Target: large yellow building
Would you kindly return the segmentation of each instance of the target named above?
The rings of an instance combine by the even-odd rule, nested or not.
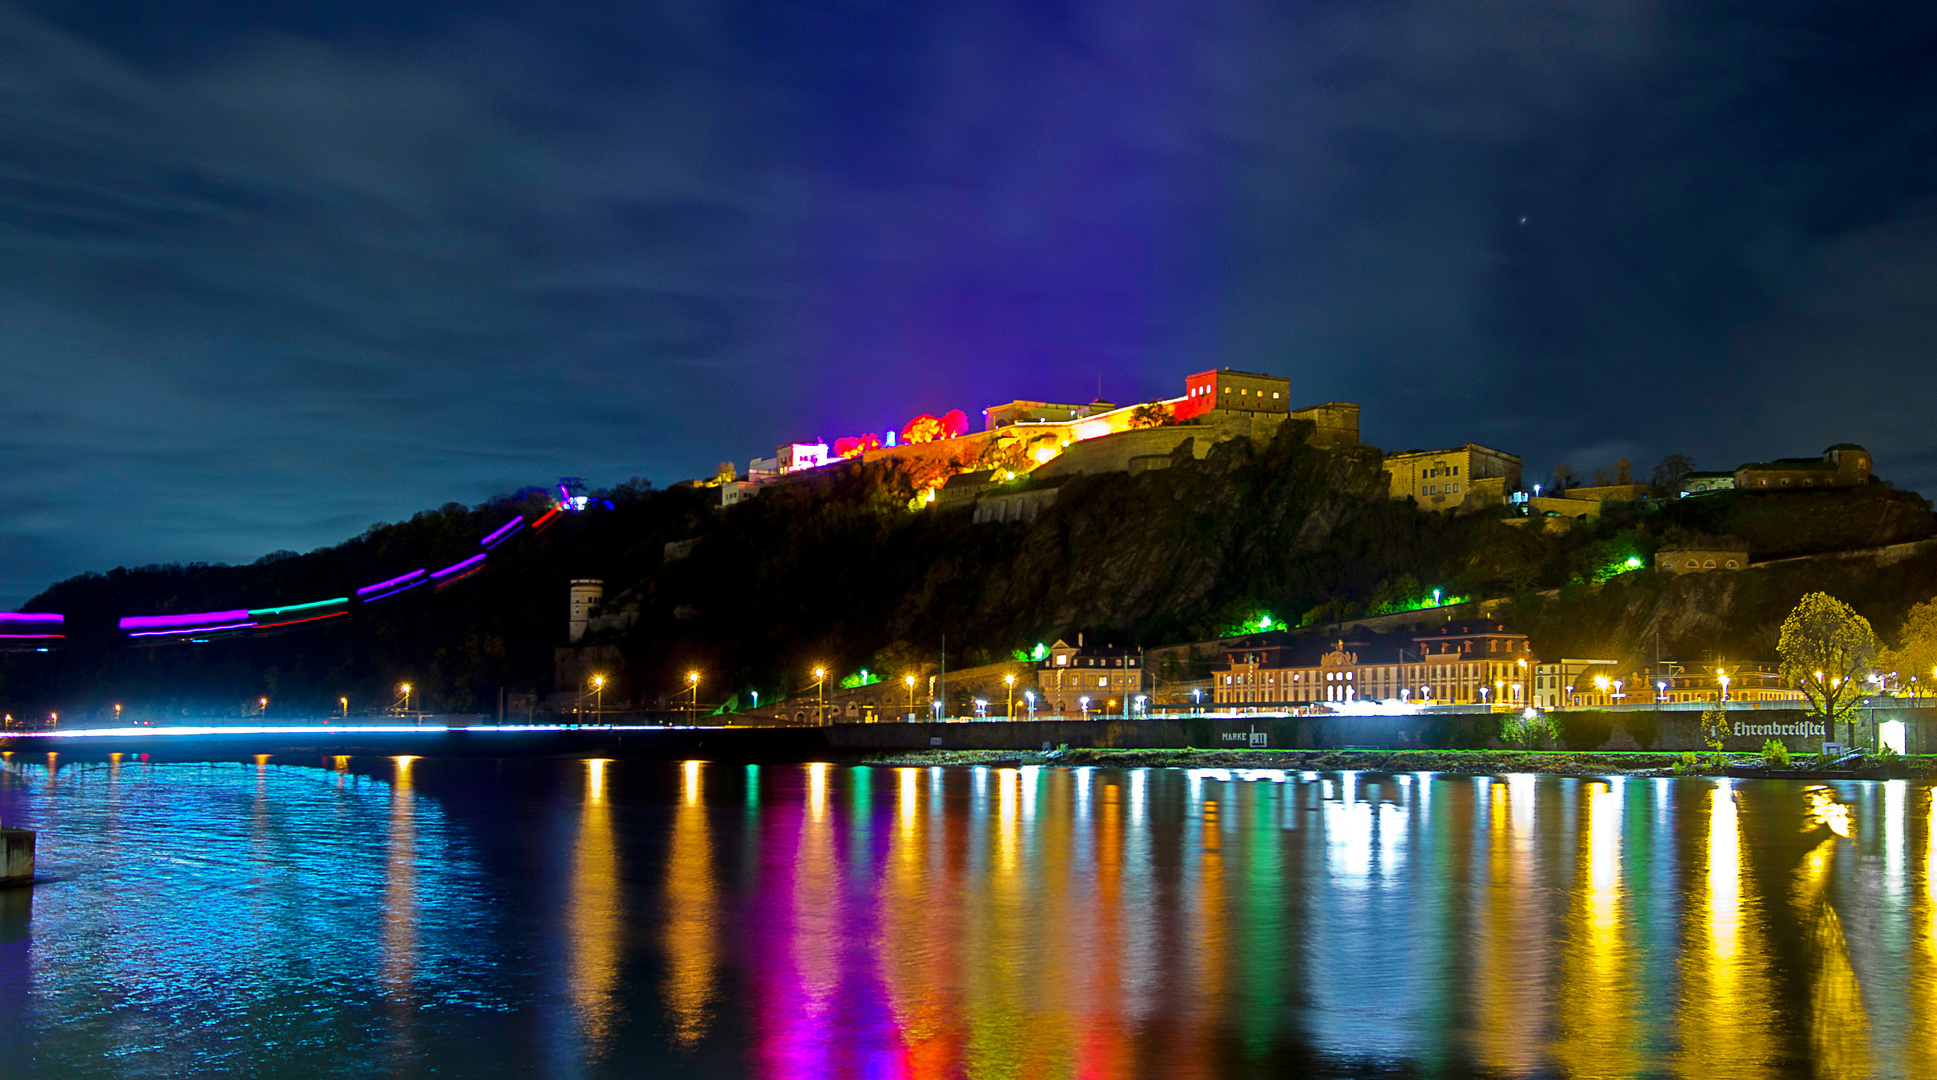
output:
[[[1408,634],[1357,634],[1351,638],[1322,639],[1272,632],[1240,639],[1225,648],[1223,659],[1212,668],[1214,704],[1225,708],[1269,710],[1358,701],[1397,701],[1430,704],[1523,704],[1528,701],[1536,662],[1527,638],[1498,622],[1480,621],[1445,625],[1432,632]]]
[[[1414,498],[1423,509],[1450,510],[1473,505],[1500,505],[1506,494],[1520,487],[1522,465],[1520,457],[1470,442],[1461,447],[1441,450],[1409,451],[1386,455],[1385,464],[1391,499]]]

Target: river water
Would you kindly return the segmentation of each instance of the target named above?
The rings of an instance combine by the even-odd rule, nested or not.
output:
[[[875,768],[584,761],[514,763],[366,758],[295,764],[57,763],[13,754],[0,774],[0,820],[40,830],[40,882],[0,895],[0,1076],[976,1076],[1937,1076],[1937,829],[1929,787],[1900,782],[1843,784],[1816,792],[1785,782],[1091,769]]]

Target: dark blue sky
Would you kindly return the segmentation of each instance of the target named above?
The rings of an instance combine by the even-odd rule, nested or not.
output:
[[[884,430],[915,414],[1021,398],[1175,395],[1185,373],[1222,364],[1289,374],[1300,402],[1362,401],[1365,437],[1390,449],[1478,441],[1524,454],[1531,472],[1688,452],[1709,469],[1862,441],[1898,484],[1937,491],[1937,439],[1926,420],[1937,320],[1937,9],[1928,4],[1379,2],[711,4],[0,3],[0,607],[81,570],[172,560],[246,561],[277,548],[309,549],[450,500],[467,502],[566,474],[668,483],[800,438]]]

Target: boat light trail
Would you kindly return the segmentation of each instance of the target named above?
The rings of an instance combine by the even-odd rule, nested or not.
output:
[[[201,625],[142,631],[130,631],[130,637],[177,636],[187,634],[216,632],[253,627],[257,625],[254,621],[241,621],[222,625]]]
[[[403,735],[436,735],[457,731],[469,733],[598,732],[725,730],[717,726],[697,725],[603,725],[525,724],[453,726],[447,724],[327,725],[318,723],[297,725],[165,725],[134,727],[128,726],[29,732],[7,732],[5,739],[27,739],[34,738],[79,740],[135,737],[145,739],[219,736],[276,735],[335,736],[366,734]]]
[[[22,613],[6,612],[0,614],[0,639],[13,640],[31,639],[35,640],[62,639],[64,634],[56,631],[64,629],[64,615],[45,613]]]
[[[347,604],[350,599],[346,596],[332,599],[307,603],[259,609],[251,609],[246,613],[251,617],[274,616],[287,613]]]
[[[480,545],[488,548],[508,537],[525,524],[524,518],[521,516],[513,519],[480,540]]]
[[[296,625],[346,616],[348,611],[337,611],[325,614],[272,623],[261,623],[257,625],[256,629],[266,629]]]
[[[120,618],[118,624],[120,629],[131,631],[147,631],[168,628],[179,628],[183,631],[225,623],[241,623],[248,620],[250,613],[244,609],[227,611],[155,616],[133,616]]]
[[[468,568],[476,567],[486,559],[486,555],[478,554],[429,574],[432,579],[440,579]]]
[[[355,592],[359,598],[363,598],[367,594],[383,590],[421,576],[427,572],[421,568],[393,578],[360,588]]]
[[[360,596],[360,601],[365,604],[373,603],[424,584],[430,580],[429,578],[419,578],[401,586],[382,593],[366,596]],[[420,569],[419,574],[424,573]]]

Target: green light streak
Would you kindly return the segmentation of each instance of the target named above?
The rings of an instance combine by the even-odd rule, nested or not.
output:
[[[260,609],[252,609],[247,612],[251,616],[279,615],[286,613],[347,604],[348,596],[333,599],[302,604]]]

